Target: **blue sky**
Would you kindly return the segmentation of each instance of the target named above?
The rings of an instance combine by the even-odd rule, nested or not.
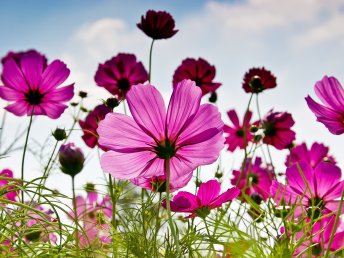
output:
[[[153,82],[162,92],[166,100],[171,92],[171,83],[174,70],[185,57],[203,57],[217,68],[216,80],[224,84],[219,90],[218,105],[224,121],[228,122],[225,112],[235,107],[242,115],[249,97],[241,88],[242,77],[247,70],[254,66],[264,66],[277,76],[278,88],[264,92],[260,98],[262,114],[273,107],[277,111],[287,111],[292,113],[296,122],[297,142],[305,141],[309,144],[315,141],[322,141],[331,148],[331,152],[343,166],[343,137],[331,135],[322,124],[316,122],[315,117],[307,107],[303,98],[309,94],[314,97],[313,85],[326,74],[335,76],[344,84],[344,10],[344,4],[341,0],[326,1],[291,0],[287,1],[274,0],[220,1],[186,0],[163,1],[152,0],[121,1],[99,0],[22,1],[2,0],[0,4],[0,57],[10,50],[25,50],[29,48],[35,48],[48,56],[49,60],[58,58],[66,62],[71,71],[69,81],[76,82],[77,90],[87,90],[91,94],[85,106],[91,108],[110,95],[104,90],[95,86],[93,79],[98,63],[103,62],[120,52],[132,52],[147,66],[150,40],[136,28],[136,24],[148,9],[166,10],[174,16],[178,32],[174,38],[157,42],[154,47],[153,60]],[[47,136],[57,126],[70,127],[70,113],[66,112],[60,121],[51,121],[46,118],[37,118],[32,137],[43,143],[42,132]],[[90,168],[86,170],[87,177],[95,180],[102,177],[96,153],[85,148]],[[9,125],[12,130],[7,129],[8,134],[19,126],[24,127],[28,123],[27,118],[19,118],[9,115]],[[223,163],[228,174],[234,160],[240,160],[240,154],[223,153]],[[286,152],[272,154],[280,164],[279,169],[284,170],[283,162]],[[4,161],[13,164],[14,169],[19,168],[15,161],[19,154]],[[80,132],[76,132],[73,139],[81,145]],[[31,163],[32,171],[37,170],[39,164]],[[56,173],[57,182],[61,182],[61,177]],[[80,179],[80,187],[87,179]],[[210,173],[204,173],[205,177],[211,177]],[[6,104],[0,101],[1,108]],[[14,172],[19,176],[19,170]]]

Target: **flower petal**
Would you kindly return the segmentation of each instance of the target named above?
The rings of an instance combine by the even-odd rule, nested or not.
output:
[[[45,102],[36,107],[35,105],[35,109],[34,114],[39,114],[35,111],[39,108],[40,108],[44,111],[40,114],[44,115],[48,115],[47,116],[53,119],[55,119],[59,118],[66,108],[68,108],[68,106],[60,103],[52,102]]]
[[[44,56],[36,52],[28,52],[23,55],[20,61],[21,65],[22,72],[26,79],[29,85],[31,90],[35,90],[38,88],[39,82],[40,82],[43,70],[44,62],[45,61]]]
[[[31,112],[32,108],[27,102],[21,100],[19,101],[18,101],[5,107],[5,109],[9,112],[13,113],[13,114],[18,116],[22,116]]]
[[[17,90],[10,87],[4,86],[0,86],[0,98],[10,101],[17,100],[23,100],[25,99],[25,95],[21,92],[17,91]]]
[[[46,94],[43,99],[48,102],[50,101],[57,102],[64,102],[68,101],[73,98],[74,92],[74,83],[72,84],[64,87],[56,88],[58,89],[53,89]]]
[[[213,208],[217,208],[222,206],[222,204],[230,201],[234,199],[239,196],[240,192],[240,190],[236,187],[234,187],[227,190],[227,191],[220,195],[208,204]]]
[[[316,94],[324,104],[330,107],[339,112],[344,112],[344,91],[341,85],[338,80],[334,77],[330,77],[324,76],[322,80],[317,82],[315,86],[315,92]]]
[[[2,79],[5,85],[10,87],[18,91],[22,92],[26,92],[29,88],[22,72],[15,61],[11,58],[6,61],[3,66]]]
[[[339,183],[341,176],[341,172],[340,168],[335,165],[332,164],[327,162],[320,162],[315,169],[316,187],[317,187],[316,192],[318,197],[324,197],[327,193],[332,191],[334,186]],[[338,196],[335,197],[337,198],[341,196],[341,191]]]
[[[197,209],[199,206],[198,201],[196,196],[188,192],[181,191],[175,196],[171,202],[171,210],[175,212],[190,212]]]
[[[230,109],[227,113],[228,116],[231,121],[236,128],[240,127],[239,119],[237,114],[235,110],[233,108],[231,111]]]
[[[210,180],[206,182],[201,184],[198,190],[197,197],[200,199],[202,207],[203,206],[208,206],[210,202],[212,202],[215,198],[219,196],[221,185],[217,180]]]
[[[50,91],[51,89],[55,88],[64,82],[68,77],[70,73],[70,71],[64,63],[59,60],[55,60],[51,63],[50,63],[44,71],[42,75],[42,77],[39,88],[40,88],[42,94]]]

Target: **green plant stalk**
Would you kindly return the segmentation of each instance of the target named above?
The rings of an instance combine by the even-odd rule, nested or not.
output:
[[[116,186],[116,184],[115,179],[113,182],[110,173],[109,175],[109,189],[112,205],[112,218],[111,223],[113,228],[112,237],[113,253],[113,257],[117,257],[117,249],[115,241],[115,235],[117,226],[116,223],[116,207],[117,199],[114,190],[114,186]]]
[[[149,55],[149,73],[148,77],[149,75],[148,81],[151,82],[151,70],[152,72],[151,68],[152,64],[152,59],[153,45],[155,40],[153,39],[151,43]]]
[[[72,187],[73,197],[74,215],[75,228],[76,240],[76,245],[77,257],[79,257],[80,248],[79,243],[79,238],[78,221],[77,206],[76,202],[75,189],[75,176],[72,176]]]
[[[208,236],[212,250],[215,252],[215,249],[213,244],[211,240],[211,236],[208,225],[206,219],[207,218],[202,219],[204,220],[204,222]]]
[[[177,257],[179,257],[180,253],[180,249],[178,237],[175,230],[173,223],[171,212],[170,201],[170,159],[166,159],[165,163],[166,167],[166,205],[168,216],[168,220],[173,238],[176,246],[177,252]]]
[[[154,248],[155,256],[156,257],[158,257],[157,246],[156,246],[158,234],[160,227],[160,216],[159,218],[160,213],[161,201],[162,197],[162,193],[160,191],[159,194],[159,198],[157,210],[156,221],[155,231],[154,238],[154,244],[155,250]]]

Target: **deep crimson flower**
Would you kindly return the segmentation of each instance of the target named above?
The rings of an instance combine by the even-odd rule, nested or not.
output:
[[[252,133],[250,131],[250,125],[251,127],[250,121],[252,116],[252,112],[248,111],[246,115],[243,120],[245,120],[242,125],[240,124],[238,116],[235,110],[230,110],[226,113],[231,121],[233,126],[225,125],[224,126],[224,132],[228,134],[226,137],[225,144],[228,144],[228,150],[232,152],[238,147],[241,149],[244,149],[252,139],[253,137]]]
[[[175,27],[175,22],[173,18],[169,13],[164,11],[161,11],[147,10],[145,18],[142,14],[141,18],[141,22],[137,24],[137,27],[141,30],[148,36],[155,40],[162,39],[166,39],[170,38],[176,34],[179,31],[174,29]]]
[[[276,78],[269,70],[267,70],[263,67],[261,68],[252,68],[245,74],[243,83],[243,87],[246,93],[259,93],[266,89],[273,88],[277,87]]]
[[[181,81],[185,79],[189,79],[194,81],[202,90],[202,96],[210,92],[215,92],[222,84],[220,83],[213,82],[216,72],[215,66],[209,64],[207,61],[201,58],[198,59],[188,58],[184,60],[183,59],[182,63],[176,70],[173,77],[173,85],[174,87]]]
[[[10,179],[13,179],[13,173],[12,171],[8,169],[5,169],[0,172],[0,177],[3,177],[7,179],[0,179],[0,189],[3,194],[3,197],[7,199],[12,201],[16,201],[16,197],[17,197],[19,193],[19,189],[16,189],[16,187],[12,185],[10,187],[9,183],[14,184],[16,183]]]
[[[103,64],[99,64],[97,71],[94,78],[98,86],[104,87],[107,90],[112,94],[120,98],[125,98],[126,93],[130,90],[131,86],[142,83],[146,82],[148,79],[148,74],[144,67],[142,63],[137,61],[135,55],[131,54],[119,53],[118,55],[108,60]]]
[[[309,151],[306,144],[307,143],[303,143],[294,147],[290,150],[290,155],[287,156],[285,164],[288,167],[292,165],[301,160],[303,160],[307,161],[309,165],[313,168],[317,166],[320,161],[327,161],[336,164],[335,160],[332,156],[328,155],[329,149],[329,148],[320,143],[313,143]]]
[[[3,64],[3,71],[1,77],[4,85],[0,87],[0,97],[9,101],[15,102],[5,107],[6,110],[18,116],[29,115],[45,115],[51,118],[55,119],[59,117],[68,106],[62,103],[70,100],[73,96],[74,84],[58,88],[68,77],[70,72],[64,63],[59,60],[55,60],[48,65],[46,57],[34,50],[16,53],[11,52],[2,60]]]
[[[313,169],[306,161],[302,160],[288,168],[287,167],[286,176],[289,185],[284,185],[275,181],[273,181],[270,191],[278,205],[283,201],[285,204],[290,206],[297,205],[294,213],[296,218],[302,214],[306,214],[310,217],[310,213],[313,213],[314,218],[318,218],[322,214],[330,212],[337,212],[339,207],[340,201],[337,199],[340,199],[344,186],[344,181],[341,181],[341,172],[340,168],[333,164],[322,161]],[[343,206],[342,213],[344,210]]]
[[[86,120],[81,120],[80,119],[79,124],[82,129],[84,134],[83,134],[82,138],[88,147],[93,148],[97,145],[101,148],[104,150],[107,150],[102,147],[103,146],[99,146],[98,141],[98,134],[96,130],[98,127],[98,123],[105,118],[105,115],[113,111],[105,105],[102,104],[97,106],[89,113],[85,119]]]
[[[271,109],[263,119],[262,123],[262,127],[264,132],[263,142],[267,144],[272,145],[277,149],[281,150],[286,148],[290,146],[295,139],[295,132],[290,129],[294,125],[294,121],[290,113],[284,112],[273,112]]]
[[[189,80],[184,80],[174,88],[167,111],[162,96],[153,85],[137,85],[128,92],[127,97],[129,108],[133,117],[117,113],[109,113],[99,124],[97,131],[99,135],[99,143],[110,150],[101,156],[101,165],[104,171],[110,173],[116,178],[125,180],[142,177],[147,178],[164,175],[166,160],[170,160],[170,176],[171,182],[179,182],[178,185],[186,185],[193,170],[199,166],[213,163],[218,157],[220,152],[224,145],[223,126],[218,109],[213,104],[206,104],[200,105],[202,95],[200,88],[196,86],[194,82]]]
[[[315,86],[315,92],[318,97],[323,103],[324,105],[319,104],[316,102],[309,96],[305,98],[309,107],[316,116],[318,121],[324,124],[332,134],[338,135],[344,133],[344,90],[338,80],[334,77],[330,77],[324,76],[322,80],[318,81]]]
[[[263,165],[260,157],[256,157],[254,162],[249,158],[247,159],[245,167],[243,172],[241,175],[241,170],[233,170],[233,176],[234,176],[231,180],[231,184],[236,186],[243,191],[246,195],[250,196],[257,193],[262,197],[262,199],[266,201],[270,195],[269,191],[271,186],[274,175],[271,168]]]
[[[203,218],[209,215],[211,209],[220,208],[222,204],[230,201],[237,197],[240,193],[239,189],[235,187],[229,189],[220,195],[221,185],[217,180],[210,180],[201,184],[198,190],[197,196],[188,192],[181,191],[175,196],[171,202],[171,211],[177,212],[181,212],[192,213],[186,218],[190,218],[198,216]],[[167,203],[163,202],[163,207],[166,208],[166,204]]]

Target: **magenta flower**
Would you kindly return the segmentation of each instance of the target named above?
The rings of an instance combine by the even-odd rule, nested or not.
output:
[[[306,161],[302,160],[286,169],[286,176],[288,183],[286,186],[276,181],[273,181],[270,191],[278,205],[284,203],[287,205],[298,205],[294,213],[296,218],[302,214],[306,214],[310,217],[312,212],[315,219],[322,214],[330,212],[337,212],[339,207],[340,200],[344,185],[344,181],[341,181],[341,171],[339,167],[331,163],[320,161],[314,170]]]
[[[128,92],[127,97],[129,108],[133,117],[117,113],[109,113],[99,124],[97,131],[99,135],[99,143],[110,150],[101,156],[101,165],[104,171],[119,179],[147,178],[164,175],[166,160],[170,160],[171,182],[178,182],[178,186],[185,186],[188,182],[193,170],[199,166],[213,163],[218,158],[220,151],[224,145],[223,126],[218,109],[212,104],[199,105],[202,95],[200,88],[196,87],[195,83],[189,80],[185,80],[175,87],[168,107],[167,112],[161,95],[153,85],[137,85]]]
[[[253,138],[253,136],[251,132],[250,131],[250,125],[251,127],[250,121],[252,116],[252,112],[249,111],[246,115],[243,120],[244,120],[242,125],[240,124],[238,116],[235,110],[228,110],[227,114],[232,123],[232,126],[226,125],[224,125],[224,132],[227,133],[225,144],[228,144],[228,150],[232,152],[237,148],[244,149]]]
[[[263,142],[273,146],[277,149],[281,150],[289,147],[295,139],[295,132],[290,129],[294,125],[294,121],[290,113],[284,112],[273,112],[271,109],[263,119],[262,123],[262,127],[264,132]]]
[[[112,94],[120,98],[125,98],[126,93],[130,90],[131,86],[142,83],[146,82],[148,79],[148,74],[144,67],[142,63],[137,61],[135,55],[131,54],[121,53],[107,61],[103,64],[99,64],[98,69],[96,73],[94,78],[97,85],[103,87]]]
[[[309,107],[316,116],[318,121],[324,124],[332,134],[338,135],[344,133],[344,90],[338,80],[334,77],[330,77],[324,76],[322,80],[317,82],[315,86],[315,92],[318,97],[323,103],[324,105],[319,104],[316,102],[309,96],[305,98]]]
[[[173,18],[169,13],[164,11],[161,11],[147,10],[145,18],[142,14],[141,18],[141,22],[137,24],[137,27],[144,32],[147,36],[152,38],[153,40],[166,39],[170,38],[175,35],[175,34],[179,31],[174,29],[175,27],[175,22]]]
[[[319,162],[323,161],[327,161],[336,164],[335,160],[332,156],[328,155],[329,148],[320,143],[313,143],[309,151],[306,144],[307,143],[303,143],[294,147],[290,150],[290,155],[287,156],[285,164],[288,167],[292,165],[301,160],[305,160],[313,169],[317,166]]]
[[[88,147],[93,148],[98,145],[98,146],[104,150],[98,143],[98,134],[96,130],[98,127],[98,123],[102,120],[104,119],[106,114],[112,112],[112,110],[106,106],[104,105],[98,105],[89,113],[85,119],[86,120],[81,120],[80,119],[79,124],[84,134],[83,134],[82,138]]]
[[[16,184],[15,181],[10,180],[13,179],[13,173],[12,171],[8,169],[5,169],[0,172],[0,177],[3,177],[3,179],[0,179],[0,190],[1,194],[4,198],[12,201],[16,201],[16,197],[17,197],[19,193],[19,189],[17,189],[12,185],[15,184]],[[11,183],[11,186],[8,185]]]
[[[210,214],[210,210],[221,207],[223,203],[229,202],[235,198],[240,194],[240,190],[235,187],[229,189],[221,195],[220,192],[221,184],[216,180],[210,180],[201,184],[198,190],[197,196],[187,192],[181,191],[175,196],[171,202],[171,211],[177,212],[181,212],[192,213],[186,218],[190,218],[198,216],[204,218]],[[163,207],[166,208],[166,204],[167,203],[163,202]]]
[[[267,70],[263,67],[261,68],[252,68],[245,74],[243,83],[243,87],[246,93],[259,93],[266,89],[273,88],[277,87],[276,78],[269,70]]]
[[[68,77],[70,72],[64,63],[59,60],[55,60],[48,65],[45,57],[41,54],[33,50],[25,52],[9,53],[3,60],[3,71],[1,77],[4,85],[0,87],[0,97],[13,103],[4,108],[17,116],[30,115],[45,115],[53,119],[58,119],[67,107],[64,103],[70,100],[73,96],[74,84],[63,87],[59,87]]]
[[[245,169],[241,175],[241,170],[233,170],[233,176],[234,176],[231,180],[231,184],[236,186],[243,191],[246,195],[250,196],[253,194],[259,194],[265,202],[270,196],[269,190],[271,185],[274,178],[274,175],[271,168],[263,165],[260,157],[256,157],[254,162],[249,158],[246,162]]]
[[[182,63],[176,70],[173,77],[173,85],[174,87],[180,82],[185,79],[189,79],[194,81],[198,87],[202,88],[202,96],[210,92],[214,92],[222,85],[219,83],[213,82],[216,72],[215,66],[209,64],[207,61],[201,58],[198,59],[188,58],[184,60],[183,59]]]

